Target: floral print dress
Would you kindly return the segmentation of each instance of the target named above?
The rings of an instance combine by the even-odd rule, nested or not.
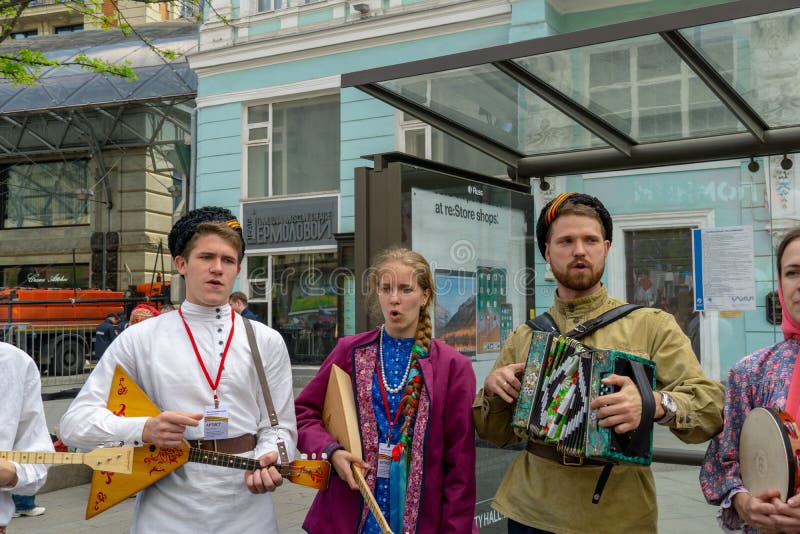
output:
[[[758,350],[739,361],[729,372],[724,411],[724,426],[722,432],[711,440],[700,473],[700,483],[707,502],[720,506],[717,516],[720,526],[725,532],[742,531],[748,534],[758,531],[745,525],[732,506],[732,499],[735,494],[746,490],[741,479],[739,460],[739,436],[746,416],[754,407],[766,407],[784,411],[794,367],[800,348],[800,340],[785,340],[766,348]]]

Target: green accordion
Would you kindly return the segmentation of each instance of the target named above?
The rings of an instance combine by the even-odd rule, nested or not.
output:
[[[608,462],[624,462],[649,466],[652,460],[652,421],[643,421],[637,430],[624,434],[618,434],[611,429],[600,427],[595,412],[589,409],[590,402],[600,396],[614,393],[615,387],[602,384],[601,380],[612,374],[628,376],[636,383],[640,391],[651,391],[655,386],[655,365],[652,361],[619,351],[594,349],[583,344],[578,340],[553,333],[534,331],[522,380],[522,386],[512,421],[516,433],[532,441],[552,445],[565,458],[591,459]]]

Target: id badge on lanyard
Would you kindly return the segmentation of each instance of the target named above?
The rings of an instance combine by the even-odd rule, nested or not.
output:
[[[226,406],[205,406],[204,413],[204,440],[216,440],[228,438],[228,431],[229,413]]]

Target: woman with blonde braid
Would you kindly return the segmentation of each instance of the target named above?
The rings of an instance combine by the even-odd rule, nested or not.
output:
[[[433,279],[430,267],[422,256],[407,249],[397,248],[384,251],[375,261],[370,273],[370,294],[377,298],[385,323],[374,330],[341,339],[313,379],[295,400],[299,436],[298,449],[304,452],[328,455],[338,476],[333,476],[327,490],[319,492],[302,526],[309,534],[380,533],[377,522],[361,498],[351,470],[352,462],[360,465],[384,515],[395,533],[429,533],[433,534],[477,532],[474,515],[476,489],[474,433],[471,406],[475,393],[475,379],[470,360],[442,342],[431,338],[429,310],[433,297]],[[360,460],[341,447],[325,430],[322,420],[322,408],[332,364],[348,372],[353,380],[364,460]]]

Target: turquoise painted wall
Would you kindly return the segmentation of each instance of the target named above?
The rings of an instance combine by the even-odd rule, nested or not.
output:
[[[198,96],[206,96],[253,89],[296,82],[431,57],[477,49],[507,43],[508,27],[504,25],[457,34],[440,36],[422,40],[375,47],[341,54],[318,57],[292,62],[251,69],[233,74],[228,73],[201,78],[198,82]]]
[[[354,88],[343,88],[341,94],[341,137],[340,141],[341,225],[340,232],[354,232],[354,168],[364,166],[371,166],[371,162],[360,158],[360,156],[395,150],[394,127],[394,109]]]
[[[549,21],[554,27],[558,33],[565,33],[579,30],[646,18],[669,13],[689,10],[714,5],[727,3],[731,0],[685,0],[677,1],[651,0],[646,2],[582,12],[555,16]]]
[[[583,191],[600,197],[614,214],[701,209],[714,209],[716,226],[752,225],[754,229],[757,309],[732,318],[719,318],[720,365],[723,379],[729,367],[746,354],[781,339],[777,328],[765,322],[765,294],[773,290],[775,273],[770,239],[766,229],[769,214],[764,206],[764,172],[752,174],[743,168],[724,168],[686,172],[670,172],[586,180],[581,176],[567,177],[567,190]],[[443,35],[418,41],[394,44],[203,78],[199,80],[198,95],[207,96],[263,88],[447,54],[658,15],[668,12],[725,3],[721,0],[652,1],[577,14],[561,15],[545,0],[520,0],[512,3],[510,23],[454,35]],[[241,107],[238,103],[199,109],[196,205],[212,204],[223,205],[238,213],[241,176]],[[395,150],[395,113],[392,108],[352,88],[341,89],[340,165],[341,223],[339,231],[354,231],[353,171],[357,167],[371,164],[360,155]],[[544,263],[536,250],[536,312],[544,311],[553,302],[555,282],[544,281]],[[325,10],[304,16],[302,24],[313,24],[331,20]],[[248,28],[250,36],[277,31],[276,21]],[[747,50],[738,50],[741,79],[747,85]],[[573,63],[573,80],[583,80],[582,64]],[[425,0],[404,0],[404,4],[414,4]]]
[[[332,7],[327,9],[324,9],[301,14],[298,17],[298,27],[306,26],[320,23],[330,21],[333,19],[333,11]]]
[[[456,52],[506,43],[508,33],[507,26],[501,26],[396,45],[376,47],[334,56],[328,56],[199,79],[198,94],[210,95],[277,85],[333,75],[391,63],[398,63],[445,53]],[[353,88],[341,89],[340,187],[341,199],[341,224],[339,232],[354,231],[353,179],[355,167],[372,164],[359,156],[396,150],[394,109]],[[226,199],[226,207],[238,207],[240,198],[241,162],[241,107],[238,103],[200,109],[198,117],[197,205],[219,202],[220,197]]]
[[[509,32],[509,42],[514,42],[548,36],[557,33],[555,29],[550,23],[550,19],[555,12],[545,0],[522,0],[512,4],[512,9],[511,26]]]
[[[217,205],[229,208],[235,213],[239,213],[241,174],[241,106],[237,103],[198,109],[197,119],[197,176],[195,198],[196,206]]]
[[[268,34],[272,34],[280,30],[281,24],[280,19],[274,19],[262,23],[250,25],[248,28],[248,38],[251,39],[259,35]]]

